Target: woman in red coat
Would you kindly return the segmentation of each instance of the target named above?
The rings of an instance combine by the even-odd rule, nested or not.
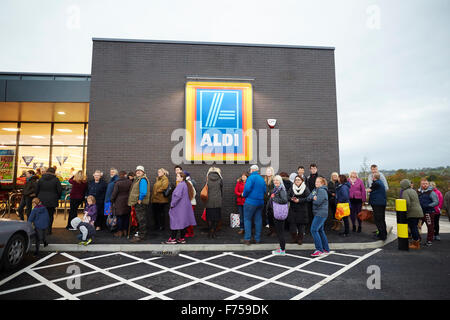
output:
[[[238,233],[239,234],[244,234],[244,218],[243,207],[245,202],[245,198],[243,197],[242,196],[244,190],[246,179],[247,181],[248,173],[244,172],[238,180],[236,186],[235,185],[236,202],[240,217],[240,229]]]

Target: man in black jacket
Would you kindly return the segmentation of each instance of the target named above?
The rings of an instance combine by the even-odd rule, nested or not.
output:
[[[318,171],[317,166],[315,163],[311,163],[313,164],[310,164],[310,174],[307,178],[306,180],[306,184],[311,192],[316,188],[315,183],[318,176]],[[310,228],[313,218],[312,206],[312,202],[308,202],[308,208],[309,224],[308,222],[307,232],[309,232]]]
[[[62,192],[62,186],[58,178],[56,177],[54,168],[50,167],[46,172],[41,178],[38,182],[36,191],[37,197],[41,200],[42,204],[46,207],[49,214],[50,222],[48,233],[49,235],[52,234],[52,226],[54,218],[54,214],[58,206],[59,202]]]
[[[19,216],[21,220],[24,220],[24,209],[26,206],[26,208],[25,212],[27,216],[27,220],[30,215],[32,208],[32,200],[35,196],[36,198],[36,193],[38,178],[33,170],[30,170],[26,171],[26,183],[23,190],[23,194],[18,210]]]

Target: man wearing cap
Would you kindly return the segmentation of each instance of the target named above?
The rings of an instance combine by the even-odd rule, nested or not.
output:
[[[149,180],[145,173],[145,170],[143,166],[137,166],[135,173],[136,173],[136,177],[131,187],[129,196],[128,201],[128,206],[135,206],[136,216],[139,224],[138,231],[139,236],[135,236],[131,241],[135,243],[144,240],[147,234],[147,212],[148,206],[150,202],[150,185]]]
[[[241,242],[247,245],[250,245],[252,226],[252,220],[254,220],[255,226],[255,236],[254,238],[256,243],[260,242],[262,223],[262,211],[264,204],[264,198],[266,190],[266,184],[263,177],[258,173],[259,169],[257,165],[252,165],[250,169],[250,176],[247,178],[242,196],[245,198],[244,209],[244,224],[245,234],[244,238]]]

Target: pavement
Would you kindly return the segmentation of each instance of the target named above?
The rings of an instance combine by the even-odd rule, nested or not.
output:
[[[126,252],[141,251],[221,251],[229,250],[236,251],[270,250],[275,249],[278,245],[278,238],[275,236],[270,237],[266,235],[268,228],[263,228],[261,243],[248,246],[240,243],[244,236],[238,234],[238,228],[232,228],[228,226],[223,226],[217,233],[217,237],[213,239],[208,239],[206,225],[201,224],[194,228],[195,237],[190,238],[186,238],[187,244],[168,245],[163,243],[170,237],[168,231],[150,230],[146,240],[136,244],[131,242],[127,237],[115,238],[109,231],[105,230],[97,231],[92,243],[87,246],[78,245],[78,240],[76,239],[77,231],[69,231],[64,228],[53,228],[53,234],[48,237],[49,246],[45,248],[40,247],[44,251],[91,251],[95,252],[104,251],[122,251]],[[339,231],[327,230],[326,234],[330,245],[330,249],[365,249],[382,247],[386,242],[374,240],[375,224],[368,222],[363,222],[361,233],[351,232],[349,237],[343,237],[339,235]],[[287,242],[286,250],[314,250],[314,245],[312,236],[308,233],[305,236],[303,245],[293,244],[288,230],[286,230],[285,235]],[[391,235],[387,241],[394,240]],[[392,230],[393,226],[389,226],[388,231]]]

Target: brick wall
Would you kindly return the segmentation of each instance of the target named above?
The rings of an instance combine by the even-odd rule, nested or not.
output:
[[[87,162],[87,172],[90,176],[94,169],[103,169],[106,173],[111,166],[126,170],[133,170],[138,165],[144,165],[153,183],[158,168],[163,167],[171,172],[170,180],[174,181],[173,166],[170,155],[172,148],[177,142],[171,142],[171,132],[177,128],[185,128],[184,115],[185,106],[184,93],[186,76],[234,77],[253,78],[253,126],[256,130],[268,128],[266,119],[276,118],[280,136],[280,172],[293,173],[300,164],[307,168],[311,162],[317,163],[321,174],[328,179],[331,171],[339,171],[339,160],[334,51],[326,49],[197,44],[139,42],[93,41],[93,52]],[[239,174],[250,167],[246,164],[219,165],[223,172],[225,197],[222,215],[227,221],[229,212],[236,212],[234,190],[236,180]],[[209,165],[182,165],[198,183],[197,192],[201,190]],[[196,215],[200,215],[204,207],[197,205]]]

